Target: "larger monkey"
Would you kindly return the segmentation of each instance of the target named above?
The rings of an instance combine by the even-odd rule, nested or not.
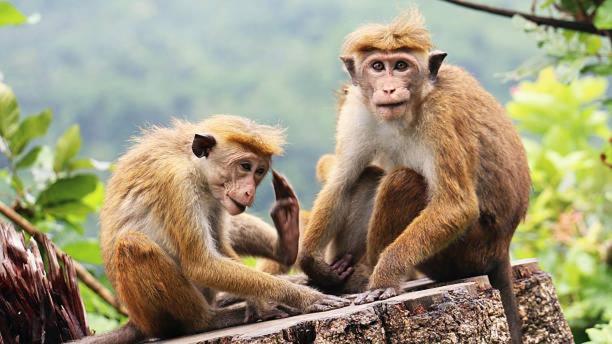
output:
[[[365,25],[348,35],[343,46],[341,59],[352,80],[337,121],[336,165],[315,202],[309,222],[301,243],[299,264],[315,283],[327,287],[331,284],[343,285],[343,278],[330,262],[341,259],[345,252],[339,252],[325,261],[323,250],[345,226],[350,213],[357,207],[372,212],[368,226],[367,253],[362,261],[372,269],[367,292],[356,302],[365,302],[392,296],[397,292],[401,281],[413,266],[435,280],[448,280],[487,273],[493,286],[500,290],[513,341],[521,342],[521,323],[512,289],[509,244],[516,227],[525,215],[528,203],[530,180],[526,158],[520,139],[500,104],[471,76],[461,68],[441,63],[447,54],[431,50],[432,44],[420,14],[413,9],[387,25]],[[385,170],[375,194],[373,208],[349,201],[363,173],[374,161]]]
[[[305,312],[323,310],[345,305],[345,301],[249,268],[241,264],[227,237],[228,216],[241,213],[254,202],[256,188],[269,170],[272,155],[281,154],[284,137],[282,129],[263,125],[235,116],[213,116],[197,124],[176,121],[173,128],[152,128],[120,159],[108,185],[107,194],[101,214],[101,243],[106,271],[121,300],[128,310],[130,322],[121,332],[106,338],[110,341],[131,341],[144,337],[166,337],[223,327],[235,323],[235,314],[230,310],[214,309],[211,305],[215,291],[225,291],[251,299],[285,304]],[[275,189],[283,207],[275,216],[277,227],[297,234],[297,210],[295,197],[283,197],[283,192],[295,196],[282,177],[274,175]],[[241,214],[241,224],[257,229],[258,221]],[[295,261],[296,251],[284,260],[289,264]]]

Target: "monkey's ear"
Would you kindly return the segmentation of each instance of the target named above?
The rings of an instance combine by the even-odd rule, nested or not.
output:
[[[447,55],[448,54],[442,51],[437,50],[429,53],[429,76],[430,80],[435,81],[437,78],[438,72],[441,65],[443,61],[446,57]]]
[[[216,139],[211,135],[203,135],[195,134],[192,144],[192,151],[197,158],[208,157],[212,149],[216,144]]]
[[[343,62],[346,70],[349,74],[353,85],[357,85],[356,76],[355,61],[353,57],[344,55],[346,56],[340,56],[341,61]]]

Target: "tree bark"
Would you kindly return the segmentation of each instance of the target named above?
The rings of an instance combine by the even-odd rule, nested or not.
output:
[[[289,318],[246,325],[175,339],[167,342],[178,344],[209,343],[351,343],[509,343],[510,337],[499,292],[490,286],[486,276],[473,278],[442,284],[424,279],[409,282],[403,285],[404,293],[393,298],[364,305],[355,305],[326,312],[307,314]],[[572,334],[560,308],[550,276],[539,269],[535,260],[517,262],[514,267],[515,289],[524,323],[524,343],[552,342],[559,343],[573,343]]]

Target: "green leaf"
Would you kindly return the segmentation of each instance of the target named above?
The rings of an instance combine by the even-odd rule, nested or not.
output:
[[[71,177],[59,179],[50,185],[44,190],[40,194],[38,198],[37,203],[42,206],[49,206],[71,201],[75,201],[80,200],[95,190],[98,182],[98,177],[91,174],[84,174]]]
[[[85,239],[85,240],[73,242],[66,245],[61,248],[74,259],[81,262],[98,265],[102,264],[102,258],[99,244],[97,240],[93,239]]]
[[[0,26],[5,25],[18,25],[26,23],[28,18],[24,15],[11,4],[6,1],[0,1]]]
[[[15,156],[21,153],[25,147],[32,139],[45,135],[52,120],[52,115],[51,111],[47,109],[37,115],[31,116],[22,121],[16,131],[11,138],[10,143],[10,147],[12,152]]]
[[[86,158],[84,159],[77,159],[73,160],[68,163],[67,168],[72,171],[72,170],[87,169],[94,169],[102,171],[110,170],[109,169],[111,165],[109,162],[101,161],[96,160],[91,158]]]
[[[612,0],[607,0],[601,5],[600,5],[595,16],[593,23],[598,29],[605,30],[612,29]]]
[[[61,171],[67,164],[72,158],[74,158],[80,149],[81,141],[80,133],[80,129],[78,125],[73,125],[58,139],[55,150],[54,169],[57,172]]]
[[[11,186],[16,190],[18,194],[21,194],[25,191],[23,181],[16,175],[18,174],[13,174],[12,177],[11,182]]]
[[[33,148],[16,163],[15,168],[18,169],[22,169],[30,167],[35,163],[42,150],[42,146],[37,146]]]
[[[87,195],[83,198],[82,203],[87,206],[98,211],[101,206],[103,202],[105,193],[104,185],[105,184],[98,180],[95,190]]]
[[[20,110],[15,96],[12,90],[6,85],[0,82],[0,135],[7,140],[11,138],[13,134],[17,129],[18,125]]]
[[[45,208],[45,211],[50,214],[60,218],[73,217],[84,218],[90,213],[94,211],[92,208],[85,204],[77,201],[63,203]]]

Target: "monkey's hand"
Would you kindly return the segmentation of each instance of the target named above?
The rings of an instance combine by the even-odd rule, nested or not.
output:
[[[306,304],[302,305],[301,310],[306,313],[319,312],[345,307],[351,304],[350,300],[336,296],[321,293],[307,287],[301,287],[309,290],[310,296],[306,298]]]
[[[355,300],[354,303],[357,305],[374,302],[375,301],[387,299],[395,296],[398,294],[399,288],[391,287],[386,288],[382,288],[372,289],[358,295]]]
[[[278,233],[278,244],[276,251],[279,261],[288,266],[292,266],[295,262],[298,254],[299,232],[299,203],[296,195],[293,189],[285,177],[272,170],[273,180],[273,184],[276,200],[270,212],[274,224]]]

